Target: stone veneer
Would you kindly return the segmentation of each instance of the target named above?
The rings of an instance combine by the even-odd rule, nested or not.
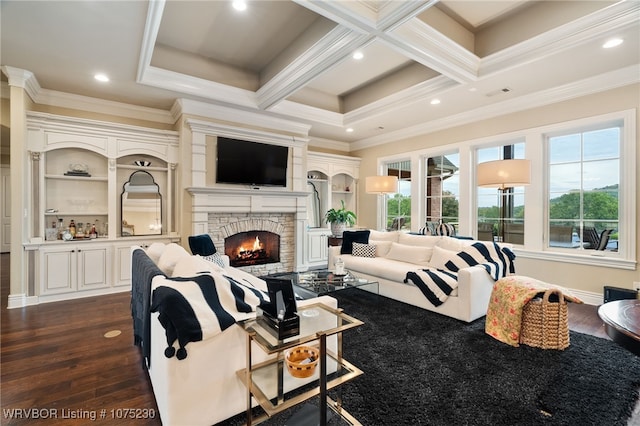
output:
[[[239,232],[258,231],[269,231],[280,235],[280,262],[258,265],[246,266],[238,268],[255,275],[259,276],[273,273],[290,271],[294,270],[295,243],[295,215],[290,213],[239,213],[231,215],[227,213],[208,213],[208,231],[218,252],[225,253],[224,239]]]

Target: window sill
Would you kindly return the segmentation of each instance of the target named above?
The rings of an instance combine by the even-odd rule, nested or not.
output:
[[[524,258],[530,259],[550,261],[602,267],[630,270],[636,270],[638,263],[634,260],[623,259],[619,257],[608,256],[601,254],[590,254],[592,255],[581,254],[565,253],[553,251],[536,251],[514,248],[513,250],[517,256]]]

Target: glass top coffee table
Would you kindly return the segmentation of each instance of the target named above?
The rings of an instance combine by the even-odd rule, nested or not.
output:
[[[379,283],[376,281],[371,281],[365,278],[360,277],[352,272],[347,270],[344,275],[338,275],[331,271],[326,269],[319,270],[311,270],[304,272],[290,272],[270,274],[262,278],[274,278],[288,280],[292,281],[296,295],[303,299],[307,299],[339,291],[350,288],[360,288],[374,293],[379,295]]]

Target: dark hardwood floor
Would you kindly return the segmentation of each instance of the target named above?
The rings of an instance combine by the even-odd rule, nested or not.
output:
[[[90,415],[95,414],[98,420],[103,419],[110,425],[160,425],[150,382],[142,368],[138,348],[133,345],[133,335],[128,292],[118,294],[51,303],[10,310],[6,309],[9,290],[9,254],[0,254],[1,299],[0,372],[2,425],[37,424],[31,419],[8,419],[9,413],[27,415],[29,409],[37,409],[37,415],[54,414],[59,418],[47,419],[46,425],[88,424],[91,420]],[[569,323],[572,330],[607,338],[602,321],[598,318],[596,306],[569,304]],[[156,410],[154,419],[142,419],[118,418],[126,414],[145,414],[144,410]],[[114,330],[122,331],[118,337],[104,338],[105,333]],[[125,412],[127,408],[141,411]],[[71,420],[73,416],[82,418]]]

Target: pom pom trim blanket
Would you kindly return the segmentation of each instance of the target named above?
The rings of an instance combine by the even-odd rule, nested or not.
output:
[[[491,242],[487,243],[477,242],[459,252],[445,264],[445,269],[439,269],[431,268],[408,272],[405,278],[404,283],[411,282],[418,287],[428,300],[435,306],[441,306],[458,286],[458,271],[464,268],[475,267],[484,269],[495,281],[509,274],[515,273],[514,261],[516,256],[510,249]]]
[[[267,295],[256,288],[247,286],[225,275],[212,273],[204,273],[198,276],[187,278],[167,278],[163,276],[154,277],[152,283],[153,291],[152,295],[151,312],[159,312],[159,321],[165,329],[167,341],[165,356],[170,358],[176,355],[177,359],[181,360],[187,357],[186,345],[191,342],[195,342],[214,337],[238,321],[255,315],[256,307],[269,300]],[[179,347],[176,352],[175,341]]]

